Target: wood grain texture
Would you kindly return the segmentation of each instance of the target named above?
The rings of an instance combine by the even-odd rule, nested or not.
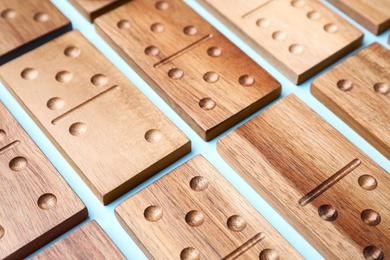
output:
[[[382,153],[390,160],[390,115],[389,111],[390,97],[390,51],[378,43],[374,43],[365,48],[321,76],[312,83],[311,90],[312,94],[316,97]]]
[[[69,0],[76,9],[87,19],[91,22],[96,18],[101,15],[112,10],[121,5],[130,1],[131,0]]]
[[[0,68],[0,77],[8,88],[30,114],[101,201],[105,204],[110,202],[189,152],[191,148],[190,140],[134,86],[94,47],[77,31],[73,31],[7,64]]]
[[[71,22],[48,0],[33,1],[17,0],[0,0],[0,65],[46,42],[71,29]]]
[[[243,1],[198,0],[201,4],[221,20],[246,41],[265,58],[294,83],[299,84],[361,45],[364,34],[319,1],[307,0],[253,0]]]
[[[178,0],[161,1],[151,0],[135,0],[118,8],[111,12],[96,19],[95,24],[98,32],[128,63],[132,65],[165,101],[206,141],[210,140],[236,123],[253,113],[279,96],[281,91],[281,86],[277,81],[240,50],[182,1]]]
[[[99,225],[96,221],[91,221],[70,234],[33,258],[33,260],[60,259],[83,259],[106,260],[122,260],[126,259],[116,246]]]
[[[217,145],[218,151],[231,166],[240,174],[288,221],[327,259],[387,259],[390,254],[390,175],[295,96],[290,95],[220,140]],[[306,204],[305,199],[310,197],[312,201]]]
[[[364,27],[374,34],[378,35],[386,30],[390,27],[390,2],[386,0],[378,0],[374,1],[370,0],[327,0],[332,4],[355,20]]]
[[[243,259],[258,259],[260,254],[264,257],[268,255],[280,256],[278,259],[303,259],[299,254],[234,188],[203,156],[198,155],[120,204],[115,210],[118,220],[150,259],[234,259],[239,256]],[[277,258],[259,258],[262,259],[275,259]]]
[[[21,259],[70,229],[87,218],[88,212],[86,207],[53,166],[2,103],[0,103],[0,180],[1,186],[0,195],[2,199],[0,209],[0,259]]]

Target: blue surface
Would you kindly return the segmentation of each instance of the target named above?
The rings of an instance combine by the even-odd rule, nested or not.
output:
[[[157,174],[152,178],[124,195],[107,206],[103,206],[97,199],[86,185],[55,148],[47,138],[1,83],[0,84],[0,98],[26,130],[87,206],[90,215],[87,221],[96,220],[128,259],[147,259],[141,250],[119,224],[114,214],[114,208],[120,203],[138,191],[196,155],[201,154],[205,156],[236,188],[306,259],[324,259],[321,255],[299,234],[223,160],[216,150],[216,140],[254,116],[250,117],[213,140],[209,142],[203,141],[135,72],[96,32],[93,25],[86,20],[69,2],[62,0],[51,0],[55,5],[70,19],[75,29],[79,30],[155,104],[163,112],[191,139],[193,148],[190,154]],[[272,66],[215,18],[206,11],[194,0],[185,0],[186,3],[213,25],[279,81],[283,87],[282,95],[279,99],[291,93],[295,94],[301,99],[386,170],[390,173],[390,165],[388,160],[344,123],[310,94],[310,85],[313,79],[324,73],[323,71],[299,86],[293,84]],[[331,6],[337,12],[365,33],[364,43],[360,49],[376,41],[389,48],[387,42],[389,30],[379,36],[375,36]],[[49,246],[77,228],[76,227],[48,245]],[[47,247],[47,246],[31,255],[32,257]],[[262,112],[265,108],[254,115]]]

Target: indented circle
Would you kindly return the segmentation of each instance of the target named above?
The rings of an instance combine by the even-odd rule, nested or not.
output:
[[[46,193],[39,197],[38,201],[38,205],[41,209],[46,210],[52,209],[56,205],[57,201],[57,199],[55,195],[51,193]]]
[[[163,215],[163,211],[161,207],[159,206],[154,205],[147,207],[144,212],[144,215],[145,219],[151,222],[155,222],[161,219]]]

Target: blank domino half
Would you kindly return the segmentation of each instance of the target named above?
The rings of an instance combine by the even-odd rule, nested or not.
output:
[[[307,0],[258,0],[236,1],[204,0],[197,0],[250,44],[254,48],[288,78],[295,83],[299,84],[361,45],[364,34],[319,1]]]
[[[378,43],[375,43],[365,48],[321,76],[312,83],[311,92],[316,97],[361,135],[389,159],[390,159],[390,115],[389,111],[390,97],[390,51]]]
[[[71,29],[71,22],[48,0],[32,1],[18,0],[0,0],[0,30],[1,34],[0,41],[0,65],[16,57],[17,56],[34,48],[45,42],[50,40]]]
[[[86,207],[53,166],[1,102],[0,104],[0,181],[1,185],[0,194],[1,199],[0,216],[0,259],[22,259],[31,253],[86,219],[88,214]]]
[[[115,210],[118,220],[150,259],[180,259],[184,260],[195,259],[252,259],[303,259],[300,255],[234,188],[204,157],[198,155],[120,204]]]
[[[373,1],[371,0],[327,0],[331,3],[355,20],[371,32],[377,35],[381,33],[390,27],[390,1],[384,0]]]
[[[85,18],[92,22],[95,18],[121,5],[124,3],[131,1],[129,0],[76,0],[70,0],[68,1],[72,3],[72,5],[76,7],[79,12],[84,15]]]
[[[118,8],[111,12],[96,19],[95,24],[98,32],[128,63],[132,65],[155,90],[202,138],[208,141],[278,97],[281,91],[281,86],[277,81],[215,29],[181,0],[169,0],[165,1],[149,0],[135,0]]]
[[[127,259],[123,255],[107,235],[95,221],[91,221],[70,234],[33,258],[31,259],[34,260],[57,259],[57,260],[64,259],[79,259],[110,260],[123,260]]]
[[[219,140],[217,147],[218,151],[229,164],[240,174],[327,259],[387,259],[390,255],[390,175],[295,96],[291,94],[226,136]]]
[[[89,186],[98,198],[105,204],[110,202],[178,159],[190,152],[191,146],[189,139],[134,86],[93,46],[77,31],[72,31],[19,58],[12,61],[0,68],[0,77],[6,86],[41,127],[64,156]]]

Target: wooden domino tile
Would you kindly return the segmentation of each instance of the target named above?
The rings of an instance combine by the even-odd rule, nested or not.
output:
[[[54,167],[1,102],[0,103],[0,181],[1,185],[0,194],[1,199],[0,214],[0,259],[22,259],[87,218],[88,214],[86,207],[57,171]]]
[[[76,9],[87,19],[92,22],[95,18],[125,3],[131,1],[129,0],[77,0],[69,0]]]
[[[48,0],[32,1],[18,0],[0,0],[0,65],[14,58],[19,55],[28,51],[46,42],[71,29],[71,22]]]
[[[265,58],[294,83],[299,84],[361,45],[364,34],[319,1],[305,0],[258,0],[236,1],[204,0],[197,0],[206,8],[244,39]]]
[[[210,140],[236,123],[253,113],[279,96],[281,91],[281,86],[277,81],[182,1],[178,0],[161,1],[153,0],[134,0],[97,19],[95,23],[98,32],[129,64],[133,66],[166,102],[206,141]]]
[[[316,97],[361,135],[389,159],[390,159],[390,130],[389,126],[390,118],[389,110],[390,94],[390,51],[378,43],[375,43],[365,48],[321,76],[312,83],[311,92]]]
[[[12,61],[0,68],[0,76],[6,86],[41,127],[64,156],[89,186],[102,203],[107,204],[191,151],[191,144],[188,138],[163,114],[117,69],[90,43],[77,31],[72,31],[21,57]]]
[[[118,220],[150,259],[235,259],[240,256],[244,259],[264,259],[303,259],[299,254],[234,188],[203,156],[198,155],[120,204],[115,210]]]
[[[390,175],[295,96],[290,95],[220,140],[217,145],[218,151],[231,166],[240,174],[327,259],[387,259],[390,255]]]
[[[376,1],[368,0],[327,0],[332,4],[348,15],[359,23],[371,32],[377,35],[381,33],[390,27],[390,2],[386,0],[380,0]]]
[[[107,235],[95,221],[91,221],[56,243],[44,251],[32,258],[33,260],[58,259],[102,259],[111,259],[113,260],[126,259],[116,246]]]

